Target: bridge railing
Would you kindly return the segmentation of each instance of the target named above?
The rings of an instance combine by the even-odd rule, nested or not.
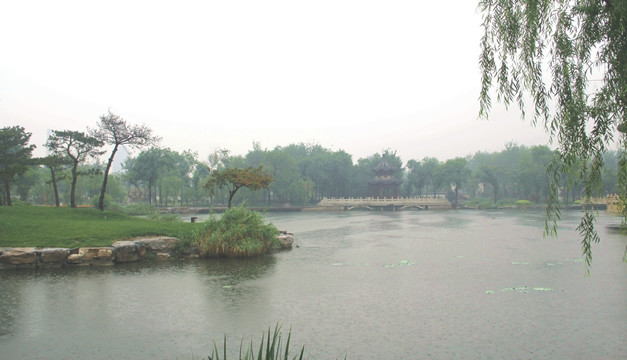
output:
[[[429,203],[433,201],[441,202],[446,199],[444,195],[438,195],[434,196],[403,197],[391,198],[380,198],[374,197],[352,198],[323,198],[318,205],[325,206],[334,206],[332,205],[340,206],[374,204],[389,204],[402,205],[406,204],[409,205]]]

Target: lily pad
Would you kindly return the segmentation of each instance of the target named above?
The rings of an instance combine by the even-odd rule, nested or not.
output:
[[[532,289],[535,291],[553,291],[553,289],[551,288],[535,287]]]
[[[386,265],[383,267],[389,268],[393,268],[407,266],[415,265],[415,262],[414,262],[407,260],[402,260],[395,264]]]
[[[527,293],[529,289],[529,287],[527,286],[519,286],[521,287],[504,288],[499,291],[503,292],[512,291],[516,291],[520,293]]]

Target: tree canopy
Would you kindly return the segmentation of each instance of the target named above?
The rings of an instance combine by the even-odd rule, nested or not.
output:
[[[532,123],[542,121],[551,139],[559,144],[559,153],[551,164],[551,181],[546,233],[556,234],[556,221],[559,217],[558,190],[561,174],[574,175],[582,185],[585,197],[589,198],[602,193],[602,176],[604,165],[604,154],[617,140],[622,150],[619,183],[627,184],[626,174],[625,135],[627,128],[627,0],[587,0],[571,1],[559,0],[523,0],[519,1],[499,0],[480,0],[479,9],[483,15],[484,34],[481,40],[480,66],[482,73],[480,100],[480,116],[487,117],[492,105],[491,100],[493,91],[506,106],[516,103],[524,118],[529,108],[525,103],[531,99]],[[594,226],[595,213],[591,209],[583,215],[579,228],[582,235],[582,248],[588,267],[591,260],[591,244],[600,241]],[[627,187],[619,187],[621,200],[625,205],[627,198]]]
[[[24,128],[20,126],[13,126],[11,127],[5,127],[0,129],[0,179],[4,186],[0,190],[0,200],[0,204],[12,205],[10,191],[10,185],[14,178],[27,170],[27,165],[31,157],[32,152],[35,148],[35,145],[28,145],[32,133],[26,132]]]
[[[262,189],[262,188],[269,189],[270,184],[274,179],[271,175],[262,170],[262,166],[256,167],[258,168],[248,167],[243,169],[239,168],[226,168],[212,171],[206,184],[205,185],[213,194],[216,188],[228,187],[229,192],[228,208],[232,207],[232,200],[235,194],[240,188],[245,187],[254,191]]]
[[[103,153],[100,149],[103,145],[102,141],[88,135],[83,132],[67,130],[63,131],[53,130],[46,143],[46,147],[54,154],[67,158],[72,165],[71,171],[72,177],[70,200],[71,208],[77,207],[76,198],[76,185],[79,176],[87,173],[79,170],[79,165],[89,158],[96,158]]]
[[[99,210],[104,210],[104,201],[107,187],[108,177],[113,161],[119,147],[125,145],[134,148],[141,148],[158,142],[160,138],[153,135],[151,129],[144,125],[133,125],[129,124],[122,118],[109,110],[107,114],[101,116],[96,129],[91,131],[92,136],[99,140],[104,144],[114,145],[104,171],[104,176],[99,199],[98,206]]]

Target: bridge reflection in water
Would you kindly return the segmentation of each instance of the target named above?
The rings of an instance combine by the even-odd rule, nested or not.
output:
[[[318,207],[348,210],[358,209],[377,210],[390,210],[394,211],[408,209],[428,210],[443,209],[451,209],[453,205],[442,195],[434,196],[410,197],[386,198],[323,198],[318,205]]]

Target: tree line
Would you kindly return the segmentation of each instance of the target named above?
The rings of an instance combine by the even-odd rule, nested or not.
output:
[[[372,169],[384,159],[398,169],[394,176],[403,180],[400,190],[400,196],[429,196],[443,194],[455,205],[463,198],[496,205],[522,199],[543,204],[550,195],[551,181],[546,171],[557,153],[546,146],[527,146],[509,143],[499,152],[482,152],[443,161],[433,157],[404,161],[391,148],[354,161],[353,156],[342,150],[334,151],[317,144],[300,143],[266,150],[256,141],[246,155],[236,155],[225,149],[217,150],[205,159],[199,159],[197,152],[190,150],[180,152],[157,145],[158,138],[147,127],[130,125],[116,114],[109,113],[101,117],[95,129],[85,132],[70,130],[53,130],[44,145],[50,154],[43,158],[31,158],[34,145],[29,145],[30,133],[20,126],[0,128],[0,179],[3,185],[0,191],[0,205],[11,205],[13,192],[22,202],[55,205],[68,204],[73,207],[80,205],[93,205],[102,209],[108,204],[123,203],[145,203],[161,206],[219,206],[246,203],[252,206],[314,205],[324,197],[354,198],[371,196],[368,183],[375,175]],[[209,188],[211,175],[220,169],[261,169],[273,179],[257,191],[242,187],[235,198],[233,189]],[[619,152],[607,151],[605,155],[605,167],[603,175],[603,191],[607,194],[616,192]],[[562,202],[569,203],[582,196],[582,185],[573,177],[565,174],[559,178]],[[127,158],[122,165],[123,171],[109,175],[116,152],[122,146],[142,149],[135,155]],[[105,161],[100,161],[105,143],[111,145],[112,149]]]
[[[12,205],[11,187],[12,183],[17,182],[16,186],[20,189],[20,198],[24,201],[28,201],[28,194],[36,172],[32,166],[42,166],[48,168],[50,172],[50,183],[53,191],[56,206],[60,206],[60,201],[58,181],[66,178],[71,178],[69,188],[69,202],[71,207],[77,207],[76,192],[79,176],[100,174],[102,179],[97,205],[99,209],[104,210],[104,204],[111,167],[118,149],[122,146],[127,146],[131,148],[140,148],[157,143],[160,139],[152,134],[152,130],[144,125],[131,125],[119,116],[109,110],[107,114],[101,116],[95,127],[85,132],[70,130],[52,130],[44,146],[49,154],[42,158],[32,158],[32,153],[36,146],[28,144],[31,136],[22,126],[5,127],[0,129],[0,179],[4,185],[0,193],[0,205]],[[108,144],[112,149],[104,167],[94,166],[89,166],[89,159],[97,160],[106,152],[102,148]],[[31,176],[24,176],[31,169]]]

